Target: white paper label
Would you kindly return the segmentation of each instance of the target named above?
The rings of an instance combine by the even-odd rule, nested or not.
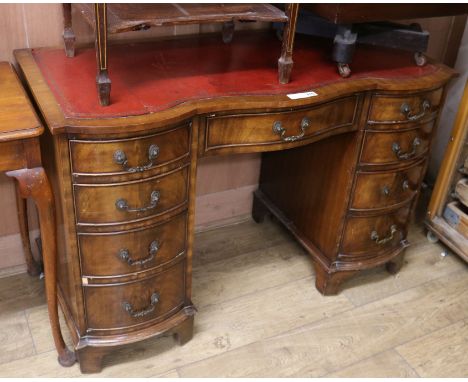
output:
[[[308,91],[310,92],[303,92],[299,93],[287,94],[287,97],[294,100],[299,99],[313,97],[318,95],[318,94],[312,91]]]

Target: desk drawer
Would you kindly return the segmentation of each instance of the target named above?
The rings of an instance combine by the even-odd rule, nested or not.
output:
[[[378,123],[380,124],[417,122],[425,119],[430,116],[433,112],[437,111],[442,97],[442,88],[437,90],[418,94],[403,96],[379,95],[373,95],[368,119],[369,123]]]
[[[271,113],[243,114],[208,117],[206,122],[205,143],[205,151],[244,146],[263,145],[270,145],[305,140],[325,131],[344,126],[350,126],[354,123],[358,98],[354,96],[341,99],[307,109],[289,112]]]
[[[427,153],[429,147],[432,129],[434,122],[429,122],[411,130],[403,131],[385,131],[380,132],[366,131],[365,135],[364,144],[360,160],[361,164],[377,165],[388,164],[398,164],[405,163],[423,156]]]
[[[88,326],[90,330],[102,330],[121,329],[140,325],[146,322],[161,320],[172,314],[176,313],[183,305],[185,298],[185,262],[181,261],[166,271],[147,279],[128,283],[97,285],[84,287]]]
[[[422,174],[425,165],[425,161],[406,170],[389,172],[359,172],[357,176],[356,185],[353,195],[351,206],[352,209],[359,210],[389,208],[410,200],[416,193],[419,188]]]
[[[118,224],[138,220],[155,215],[159,215],[166,211],[170,210],[187,202],[188,194],[188,165],[182,168],[167,174],[158,176],[141,181],[136,181],[114,184],[96,185],[78,184],[74,187],[77,224]]]
[[[70,140],[70,145],[72,169],[75,174],[119,174],[141,172],[146,172],[183,158],[189,154],[190,129],[188,125],[161,133],[128,139],[104,140],[100,141]]]
[[[154,268],[171,261],[178,255],[184,253],[186,245],[187,218],[185,212],[162,224],[147,229],[105,234],[80,234],[79,238],[82,272],[84,276],[93,277],[125,276],[132,273]]]
[[[343,239],[341,252],[346,256],[355,257],[365,257],[382,252],[398,247],[402,239],[406,238],[406,227],[410,209],[409,205],[394,212],[383,215],[367,217],[349,217],[347,221]]]

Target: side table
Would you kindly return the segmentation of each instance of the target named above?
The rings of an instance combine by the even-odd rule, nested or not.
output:
[[[44,268],[46,296],[52,333],[58,354],[59,363],[63,366],[71,366],[75,361],[75,353],[67,348],[61,335],[57,304],[57,287],[56,264],[57,253],[55,215],[53,196],[49,182],[41,162],[39,139],[43,129],[15,72],[9,63],[3,62],[0,66],[0,170],[16,180],[16,186],[18,202],[18,213],[23,244],[29,273],[33,274],[37,272],[37,268],[30,252],[25,201],[30,196],[38,208]]]

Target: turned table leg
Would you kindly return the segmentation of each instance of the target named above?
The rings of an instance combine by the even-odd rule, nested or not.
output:
[[[106,4],[95,4],[95,19],[96,23],[95,27],[96,39],[95,41],[96,49],[97,71],[96,82],[98,93],[99,101],[102,106],[108,106],[110,102],[111,81],[108,76],[107,59],[107,11]]]
[[[288,21],[285,26],[283,34],[282,49],[281,56],[278,61],[278,65],[279,81],[281,84],[285,84],[289,82],[293,64],[292,56],[294,39],[295,35],[296,25],[299,7],[299,4],[288,4],[286,11],[288,17]]]
[[[69,350],[66,346],[61,334],[58,314],[57,297],[57,279],[56,275],[57,261],[56,233],[55,214],[53,197],[49,182],[44,170],[41,166],[36,168],[16,170],[7,172],[6,175],[16,179],[18,183],[19,196],[24,199],[31,197],[34,201],[38,210],[40,228],[42,240],[46,295],[50,322],[53,336],[58,355],[58,361],[63,366],[71,366],[75,361],[75,353]]]
[[[34,276],[38,276],[41,272],[41,266],[33,257],[30,243],[27,210],[27,199],[24,199],[21,195],[18,183],[16,181],[15,183],[16,199],[18,218],[21,238],[27,267],[27,271],[29,275]]]
[[[71,3],[66,3],[62,5],[64,22],[64,26],[63,37],[65,47],[66,57],[74,57],[75,53],[75,36],[72,26]]]

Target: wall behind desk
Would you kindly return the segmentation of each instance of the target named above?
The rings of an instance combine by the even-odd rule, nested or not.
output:
[[[249,214],[252,201],[252,192],[257,188],[260,166],[260,154],[243,155],[201,159],[198,170],[197,189],[196,218],[197,230],[205,229],[209,227],[232,222],[243,218]],[[62,9],[60,4],[0,4],[0,60],[14,62],[12,51],[20,48],[37,47],[62,46]],[[24,262],[17,220],[14,188],[11,180],[0,173],[0,210],[2,214],[0,221],[0,275],[26,271]],[[448,42],[457,40],[457,31],[460,27],[460,18],[445,17],[421,20],[417,20],[431,33],[429,56],[441,61],[456,54],[456,45]],[[220,25],[188,25],[182,26],[152,28],[148,30],[111,36],[110,40],[147,39],[162,36],[193,34],[220,31]],[[73,13],[73,22],[78,45],[93,42],[93,31],[77,14]],[[236,29],[259,29],[270,28],[268,23],[245,23],[236,26]],[[30,220],[33,239],[38,233],[35,212],[31,207]],[[32,249],[37,252],[35,242]]]

